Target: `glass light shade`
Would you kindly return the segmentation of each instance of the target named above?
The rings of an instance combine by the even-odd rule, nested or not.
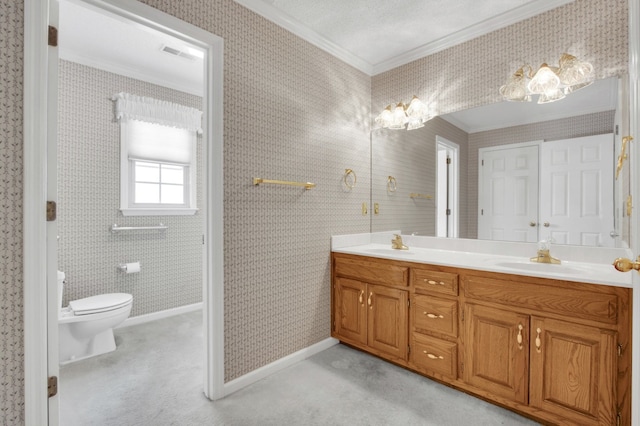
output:
[[[593,67],[590,63],[579,60],[575,57],[566,53],[564,53],[560,59],[559,64],[558,75],[562,84],[566,86],[576,86],[594,80]]]
[[[422,122],[427,121],[431,118],[430,115],[428,106],[423,102],[416,96],[414,95],[406,111],[407,116],[411,119],[413,118],[418,119]]]
[[[412,130],[424,127],[424,123],[422,119],[418,118],[409,118],[407,126],[407,130]]]
[[[537,103],[540,104],[548,103],[563,99],[565,96],[565,94],[563,90],[559,88],[555,88],[557,89],[551,90],[540,95],[540,96]]]
[[[405,112],[404,106],[402,103],[398,103],[394,110],[393,110],[391,119],[390,124],[387,128],[394,129],[402,129],[408,121],[408,118]]]
[[[392,115],[392,109],[391,105],[388,105],[375,119],[375,123],[377,127],[384,128],[388,128],[391,123]]]
[[[560,86],[560,79],[556,73],[544,62],[528,84],[529,91],[534,94],[538,94],[551,93]]]
[[[527,102],[531,100],[527,90],[526,80],[523,69],[521,68],[511,76],[503,86],[501,86],[499,91],[503,98],[508,101]]]

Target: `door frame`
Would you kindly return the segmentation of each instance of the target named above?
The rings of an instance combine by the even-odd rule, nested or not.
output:
[[[635,141],[629,144],[629,163],[631,174],[631,195],[635,204],[640,203],[640,164],[638,144],[640,140],[640,120],[638,116],[640,112],[640,83],[639,79],[640,69],[640,3],[635,0],[629,0],[629,81],[629,129],[630,135],[635,137]],[[632,272],[633,294],[632,306],[634,307],[632,314],[632,354],[631,359],[640,360],[640,277],[638,273]],[[630,244],[634,257],[640,255],[640,210],[634,206],[632,213]],[[631,368],[631,398],[637,400],[640,395],[640,365]],[[640,426],[640,404],[631,404],[632,415],[631,422],[632,426]]]
[[[449,183],[448,188],[449,205],[452,212],[449,219],[452,221],[447,224],[447,238],[457,238],[459,235],[459,187],[460,183],[459,174],[460,167],[459,166],[459,145],[441,136],[436,135],[436,160],[441,149],[451,153],[451,161],[448,173],[448,179]],[[437,160],[436,181],[436,188],[439,188],[438,177],[440,173],[441,162]],[[436,211],[436,223],[438,223],[439,216],[441,212],[439,205]],[[437,201],[441,198],[438,192]],[[452,235],[448,235],[450,230]]]
[[[48,149],[56,146],[55,134],[48,140],[48,132],[57,112],[57,93],[51,93],[51,87],[58,87],[51,80],[48,64],[55,53],[50,54],[47,44],[49,23],[57,21],[56,10],[50,3],[58,0],[24,0],[24,102],[23,106],[24,140],[23,227],[25,400],[25,424],[58,425],[57,410],[60,397],[47,398],[47,380],[50,375],[57,374],[57,365],[50,369],[51,361],[57,364],[57,356],[48,354],[51,346],[57,347],[57,333],[48,334],[48,317],[57,306],[56,278],[48,265],[56,254],[55,243],[52,250],[47,249],[48,224],[45,219],[45,206],[49,196],[47,179]],[[223,39],[195,26],[137,1],[121,0],[80,0],[86,3],[187,41],[206,50],[204,90],[205,94],[203,115],[205,168],[205,243],[203,249],[203,323],[205,340],[204,351],[204,393],[210,400],[224,397],[224,311],[223,230]]]

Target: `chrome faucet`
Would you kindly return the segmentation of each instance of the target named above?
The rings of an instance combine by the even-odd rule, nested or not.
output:
[[[391,240],[392,248],[392,249],[403,250],[408,250],[409,248],[405,245],[403,243],[401,235],[397,234],[394,234],[394,238]]]
[[[561,264],[561,260],[555,258],[550,255],[550,248],[551,240],[543,240],[538,243],[538,247],[537,256],[530,258],[531,262],[543,263],[554,264]]]

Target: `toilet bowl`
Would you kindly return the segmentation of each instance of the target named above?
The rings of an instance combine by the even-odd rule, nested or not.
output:
[[[62,298],[65,276],[63,272],[58,271],[58,294],[60,311],[58,316],[59,334],[59,363],[64,364],[109,352],[117,349],[112,329],[128,318],[132,307],[132,295],[124,293],[112,293],[93,296],[69,302],[69,307],[62,308]]]

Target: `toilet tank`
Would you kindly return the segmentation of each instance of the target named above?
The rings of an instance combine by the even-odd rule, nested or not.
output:
[[[58,305],[59,309],[62,309],[62,302],[64,283],[65,277],[65,273],[61,271],[57,271],[58,296]]]

